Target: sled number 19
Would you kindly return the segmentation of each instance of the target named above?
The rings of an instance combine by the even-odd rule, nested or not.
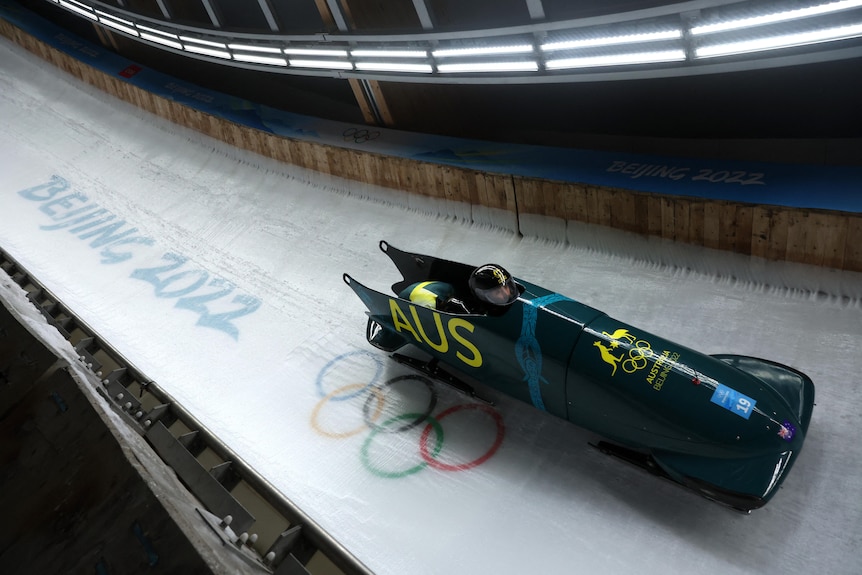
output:
[[[720,406],[745,419],[749,418],[756,404],[755,400],[731,388],[722,384],[718,384],[711,398],[711,402]]]

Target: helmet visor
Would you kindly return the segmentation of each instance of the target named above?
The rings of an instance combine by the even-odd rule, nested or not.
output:
[[[511,278],[503,284],[484,289],[480,288],[475,290],[477,297],[489,303],[496,305],[506,305],[511,303],[517,299],[519,292],[514,282]]]

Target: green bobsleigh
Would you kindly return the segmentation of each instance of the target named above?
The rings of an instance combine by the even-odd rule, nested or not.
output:
[[[410,343],[431,356],[429,362],[397,354],[392,356],[476,397],[468,381],[475,380],[602,436],[596,447],[691,489],[708,498],[745,512],[763,506],[777,491],[801,451],[813,410],[814,386],[810,378],[793,368],[771,361],[740,355],[706,355],[612,318],[600,311],[516,277],[520,296],[503,313],[492,315],[447,313],[412,303],[406,299],[372,290],[345,274],[344,280],[368,308],[367,339],[374,346],[390,353]],[[409,284],[432,280],[446,282],[465,292],[474,266],[399,250],[382,241],[380,249],[387,254],[405,279],[392,286],[393,294],[400,294]]]

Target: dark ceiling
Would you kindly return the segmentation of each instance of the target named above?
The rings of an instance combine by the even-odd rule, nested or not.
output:
[[[862,139],[862,58],[726,73],[649,79],[537,84],[438,84],[379,81],[379,92],[391,114],[390,128],[520,143],[631,148],[641,139]],[[334,24],[324,16],[329,3],[340,7],[351,23],[350,33],[415,33],[482,29],[531,24],[538,17],[551,21],[590,17],[676,3],[654,0],[121,0],[104,3],[152,18],[198,27],[243,32],[290,34],[312,34],[333,31]],[[289,111],[357,123],[369,121],[346,79],[286,75],[240,69],[193,59],[165,51],[114,33],[106,46],[139,63],[213,89]],[[102,43],[94,25],[44,0],[21,0],[25,6],[96,43]]]

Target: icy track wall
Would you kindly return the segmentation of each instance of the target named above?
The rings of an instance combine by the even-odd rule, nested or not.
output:
[[[862,167],[798,166],[745,162],[715,162],[522,146],[509,146],[450,138],[411,135],[392,130],[353,126],[284,113],[207,91],[143,68],[5,2],[0,4],[0,32],[22,46],[78,78],[143,109],[237,147],[284,162],[360,183],[375,186],[467,206],[466,216],[472,223],[502,227],[525,235],[584,245],[596,240],[578,222],[619,229],[642,235],[765,258],[862,272],[862,200],[858,193]]]

